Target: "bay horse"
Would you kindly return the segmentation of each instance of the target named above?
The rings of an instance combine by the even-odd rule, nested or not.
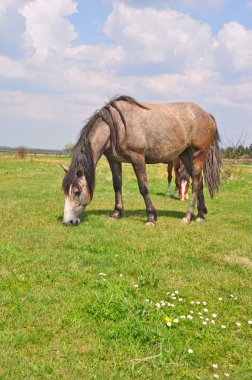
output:
[[[62,185],[65,196],[63,223],[67,225],[78,225],[80,221],[80,216],[85,208],[92,200],[95,184],[95,168],[103,153],[108,161],[111,169],[115,194],[115,206],[111,217],[118,220],[123,214],[122,189],[122,162],[131,163],[135,172],[140,192],[145,202],[147,215],[146,225],[155,225],[157,218],[157,213],[149,196],[146,169],[146,164],[167,163],[177,157],[181,159],[192,179],[192,195],[190,204],[183,221],[187,223],[192,220],[196,201],[198,201],[198,210],[197,221],[204,221],[207,210],[205,204],[203,189],[202,170],[211,198],[217,192],[220,182],[220,162],[219,135],[214,117],[193,103],[143,104],[128,96],[123,95],[112,99],[92,115],[81,131],[80,136],[74,148],[71,163],[69,168],[64,167],[66,172]]]
[[[175,192],[174,197],[179,199],[182,201],[184,201],[188,199],[188,194],[190,182],[190,177],[186,170],[185,166],[181,160],[177,157],[174,161],[169,161],[167,166],[168,180],[168,184],[166,193],[167,197],[170,197],[170,189],[172,178],[172,171],[174,167],[175,179]]]

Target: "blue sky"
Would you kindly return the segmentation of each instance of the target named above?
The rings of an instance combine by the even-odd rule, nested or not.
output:
[[[252,142],[252,0],[135,0],[47,0],[1,0],[0,9],[0,144],[13,147],[21,145],[38,148],[63,148],[65,144],[75,141],[84,121],[110,97],[120,94],[127,94],[141,101],[154,102],[194,101],[214,115],[217,120],[224,145],[229,141],[236,142],[243,133],[246,146]]]

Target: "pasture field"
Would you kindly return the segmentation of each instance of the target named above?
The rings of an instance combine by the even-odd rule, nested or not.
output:
[[[216,198],[211,201],[205,188],[206,202],[209,212],[206,223],[181,224],[181,220],[188,204],[166,198],[166,167],[162,165],[148,166],[150,194],[159,216],[156,228],[148,229],[143,225],[146,218],[143,200],[138,191],[135,175],[129,165],[123,165],[125,216],[119,221],[110,221],[108,217],[114,206],[114,197],[110,171],[105,159],[101,159],[97,169],[95,194],[78,227],[67,227],[61,224],[64,200],[61,188],[63,172],[58,166],[59,162],[69,163],[67,159],[52,157],[27,157],[20,161],[13,156],[0,156],[0,328],[0,379],[193,379],[223,379],[248,380],[252,378],[252,324],[251,282],[252,262],[252,166],[237,167],[230,180],[224,182]]]

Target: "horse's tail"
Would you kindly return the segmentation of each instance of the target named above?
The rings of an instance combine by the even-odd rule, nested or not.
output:
[[[203,170],[205,181],[207,185],[211,198],[213,198],[217,192],[219,188],[221,179],[221,151],[219,146],[220,138],[217,128],[217,124],[216,129],[213,141],[209,149],[204,165]],[[215,118],[211,115],[210,115],[214,121],[215,123],[216,124]]]

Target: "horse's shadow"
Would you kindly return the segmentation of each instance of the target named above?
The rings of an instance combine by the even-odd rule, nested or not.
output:
[[[98,209],[94,210],[86,210],[82,215],[80,219],[81,219],[81,221],[87,220],[89,217],[93,215],[98,216],[105,216],[110,217],[113,211],[112,209]],[[180,211],[168,210],[157,210],[158,217],[174,218],[181,219],[184,217],[185,213]],[[142,219],[146,218],[146,211],[142,209],[136,209],[134,210],[124,210],[124,213],[123,218],[129,219],[132,217],[138,217]],[[62,221],[63,216],[60,215],[55,218],[59,221]]]
[[[159,217],[182,218],[184,215],[184,213],[180,211],[166,210],[157,210],[157,213]],[[146,216],[146,211],[142,209],[137,209],[135,210],[124,210],[124,215],[122,216],[128,218],[132,217],[139,216],[139,217]],[[98,215],[96,216],[102,215],[106,215],[110,216],[112,214],[112,210],[104,210],[98,209],[100,210],[91,210],[86,212],[86,215]]]

